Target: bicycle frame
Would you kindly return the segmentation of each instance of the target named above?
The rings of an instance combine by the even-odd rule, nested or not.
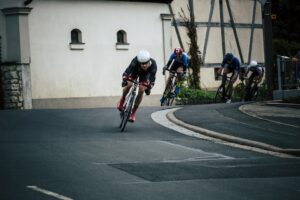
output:
[[[135,100],[137,95],[137,91],[139,84],[139,82],[137,78],[136,80],[134,80],[132,85],[130,89],[125,98],[124,107],[122,111],[120,113],[121,120],[120,127],[122,132],[123,132],[125,128],[132,110],[134,103]]]
[[[171,106],[176,96],[175,90],[176,90],[178,75],[178,73],[177,72],[172,70],[166,69],[168,71],[173,74],[169,81],[168,80],[167,86],[163,94],[163,101],[161,102],[161,106],[165,105],[170,106]]]
[[[233,73],[227,73],[226,76],[226,80],[224,84],[220,83],[222,84],[219,86],[215,96],[215,103],[221,102],[225,102],[226,100],[226,96],[228,96],[228,92],[230,88],[229,87],[229,82],[231,78],[232,74]],[[217,75],[223,77],[225,68],[224,67],[221,71],[220,75]],[[232,87],[231,89],[233,89]]]
[[[251,70],[249,73],[248,71],[246,78],[245,76],[246,81],[245,84],[246,82],[245,90],[243,98],[244,101],[248,101],[255,100],[257,96],[258,85],[258,81],[259,80],[255,79],[255,76]]]

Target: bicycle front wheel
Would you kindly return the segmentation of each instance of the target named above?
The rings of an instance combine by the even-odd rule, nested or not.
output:
[[[251,89],[251,93],[250,91],[251,96],[251,100],[255,101],[257,98],[258,92],[258,88],[255,84]]]
[[[223,89],[225,89],[221,86],[220,86],[217,91],[215,96],[214,101],[215,103],[219,103],[223,102]]]
[[[131,113],[132,108],[134,101],[134,96],[131,96],[130,100],[126,106],[125,107],[125,108],[123,112],[124,112],[121,124],[121,132],[123,132],[127,124],[129,117]]]
[[[172,89],[173,88],[169,85],[165,90],[161,99],[161,106],[165,106],[165,105],[169,106],[170,102],[170,96]]]

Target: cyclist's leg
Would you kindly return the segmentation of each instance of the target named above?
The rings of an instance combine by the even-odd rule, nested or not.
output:
[[[127,85],[123,87],[122,94],[119,101],[118,100],[117,109],[121,111],[123,109],[123,105],[125,101],[126,96],[128,93],[133,83],[132,81],[136,78],[135,77],[134,75],[129,75],[127,82]]]
[[[182,86],[184,79],[184,77],[183,76],[179,76],[176,81],[175,84],[176,88],[175,86],[175,95],[177,95],[179,93],[180,89]],[[178,74],[182,74],[184,73],[183,66],[179,66],[181,67],[178,67],[176,71]]]
[[[223,88],[222,93],[222,99],[225,100],[226,98],[226,90],[225,86],[227,81],[227,74],[232,72],[230,70],[230,69],[226,67],[223,69],[222,79],[221,86]],[[222,70],[222,68],[219,69]]]
[[[257,83],[258,85],[262,80],[263,76],[263,72],[259,70],[257,70],[256,73],[256,75],[254,79]]]
[[[148,87],[150,82],[148,79],[149,75],[147,74],[142,74],[144,75],[139,75],[139,86],[137,96],[134,103],[131,114],[129,120],[129,121],[134,122],[135,120],[135,114],[139,106],[142,101],[143,97],[143,95],[145,91]]]
[[[230,71],[232,72],[232,75],[230,79],[228,87],[228,91],[227,96],[228,94],[228,99],[231,99],[232,97],[233,89],[233,85],[236,81],[238,77],[238,71],[234,70]]]
[[[175,61],[171,68],[169,69],[178,73],[182,70],[183,72],[183,68],[181,69],[180,70],[180,65]],[[168,87],[170,87],[170,84],[173,84],[171,82],[171,78],[173,78],[175,74],[174,74],[170,72],[169,79],[167,83],[168,83],[167,86]]]

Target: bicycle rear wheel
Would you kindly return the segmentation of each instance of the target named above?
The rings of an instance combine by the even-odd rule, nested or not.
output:
[[[167,105],[170,106],[172,106],[173,103],[175,98],[175,94],[169,93],[167,101]]]

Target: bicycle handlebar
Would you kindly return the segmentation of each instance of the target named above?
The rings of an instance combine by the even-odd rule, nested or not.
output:
[[[182,74],[182,73],[179,73],[175,71],[170,69],[165,69],[167,71],[171,72],[171,73],[179,75],[178,74]],[[184,73],[184,72],[183,73]]]

